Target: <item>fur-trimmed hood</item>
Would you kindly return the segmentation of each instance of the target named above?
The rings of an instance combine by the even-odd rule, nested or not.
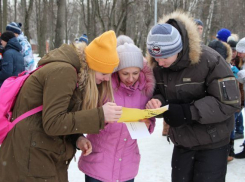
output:
[[[232,57],[232,50],[230,46],[230,45],[225,42],[221,42],[225,45],[227,52],[227,56],[226,61],[227,63],[231,63]]]
[[[77,43],[69,45],[65,44],[64,44],[58,48],[53,50],[48,53],[40,60],[38,64],[39,66],[42,65],[52,62],[65,62],[72,65],[76,70],[78,74],[78,81],[79,89],[82,90],[83,90],[87,82],[88,74],[88,65],[85,58],[85,53],[84,51],[87,45],[85,45],[87,44],[83,42],[81,43]]]
[[[176,61],[171,67],[170,65],[170,69],[178,70],[186,67],[190,64],[195,64],[199,63],[199,61],[201,54],[201,49],[202,51],[201,44],[201,39],[197,29],[197,27],[195,23],[193,18],[190,15],[179,10],[176,11],[168,15],[163,15],[163,18],[157,23],[161,24],[166,23],[170,24],[176,28],[180,33],[182,38],[183,48]],[[154,66],[156,62],[155,61],[148,53],[147,55],[147,59],[150,63],[151,66]]]
[[[138,81],[139,83],[138,87],[143,93],[144,94],[148,97],[152,97],[154,91],[155,85],[155,80],[152,69],[150,67],[146,61],[144,59],[143,68],[141,71],[140,76]],[[112,74],[112,85],[114,90],[117,90],[120,84],[119,78],[118,77],[118,73],[116,72]]]
[[[213,40],[210,42],[209,42],[208,46],[210,47],[216,51],[225,59],[227,63],[230,63],[232,58],[232,50],[229,44],[227,44],[227,43],[220,40],[215,39]]]

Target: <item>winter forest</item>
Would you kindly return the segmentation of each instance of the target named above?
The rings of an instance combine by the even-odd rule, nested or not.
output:
[[[147,35],[150,29],[154,24],[154,14],[155,0],[0,0],[0,31],[4,32],[7,24],[13,21],[22,23],[22,29],[25,35],[36,43],[38,56],[42,56],[47,52],[46,43],[49,42],[49,51],[59,46],[63,43],[69,43],[82,34],[86,33],[90,41],[103,32],[109,30],[114,30],[117,35],[124,34],[130,36],[141,49],[145,52],[145,43]],[[245,0],[157,0],[157,19],[162,18],[164,14],[167,14],[177,9],[180,9],[190,13],[195,18],[201,19],[204,24],[203,41],[206,43],[215,38],[216,32],[221,28],[226,28],[239,35],[240,39],[245,36],[245,30],[243,26],[245,23],[245,17],[243,14],[245,10]]]

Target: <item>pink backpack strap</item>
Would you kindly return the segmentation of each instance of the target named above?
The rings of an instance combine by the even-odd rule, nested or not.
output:
[[[31,110],[30,110],[16,118],[12,123],[12,124],[16,125],[15,124],[24,119],[30,116],[39,112],[43,110],[43,106],[41,106],[43,105],[39,106]]]

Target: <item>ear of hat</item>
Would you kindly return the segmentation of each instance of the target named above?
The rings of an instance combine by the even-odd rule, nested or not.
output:
[[[9,31],[13,32],[17,34],[21,34],[21,28],[22,24],[20,23],[13,22],[9,23],[6,27],[6,30]]]
[[[83,34],[79,39],[78,41],[81,42],[86,42],[84,43],[88,44],[88,38],[86,34]]]
[[[1,39],[2,40],[6,42],[8,42],[10,39],[15,37],[14,33],[9,31],[7,31],[3,33],[2,32]]]
[[[243,38],[237,43],[236,47],[236,51],[240,53],[245,53],[245,37]]]
[[[125,68],[132,67],[137,67],[141,69],[143,68],[143,56],[141,51],[138,47],[133,44],[129,43],[124,43],[123,45],[119,45],[117,48],[117,50],[119,57],[120,62],[118,66],[117,71],[118,71]]]
[[[232,34],[231,33],[230,30],[223,28],[221,29],[217,32],[217,33],[216,37],[220,40],[225,41],[223,42],[227,42],[228,37]]]
[[[117,41],[116,36],[114,31],[111,30],[104,33],[98,37],[93,40],[85,49],[86,60],[90,69],[103,73],[112,73],[119,63],[119,59],[116,48],[117,46]]]
[[[169,24],[165,24],[158,24],[153,27],[150,31],[147,38],[147,48],[150,55],[155,58],[167,58],[174,55],[178,54],[182,49],[183,48],[182,41],[180,34],[176,28]]]

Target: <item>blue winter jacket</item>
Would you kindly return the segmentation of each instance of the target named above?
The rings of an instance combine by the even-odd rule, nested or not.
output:
[[[21,53],[20,52],[22,48],[20,44],[17,39],[17,38],[13,37],[15,38],[10,39],[7,44],[4,51],[3,56],[3,58],[0,71],[0,88],[6,78],[13,76],[17,76],[17,75],[25,70],[24,65],[24,59]]]

